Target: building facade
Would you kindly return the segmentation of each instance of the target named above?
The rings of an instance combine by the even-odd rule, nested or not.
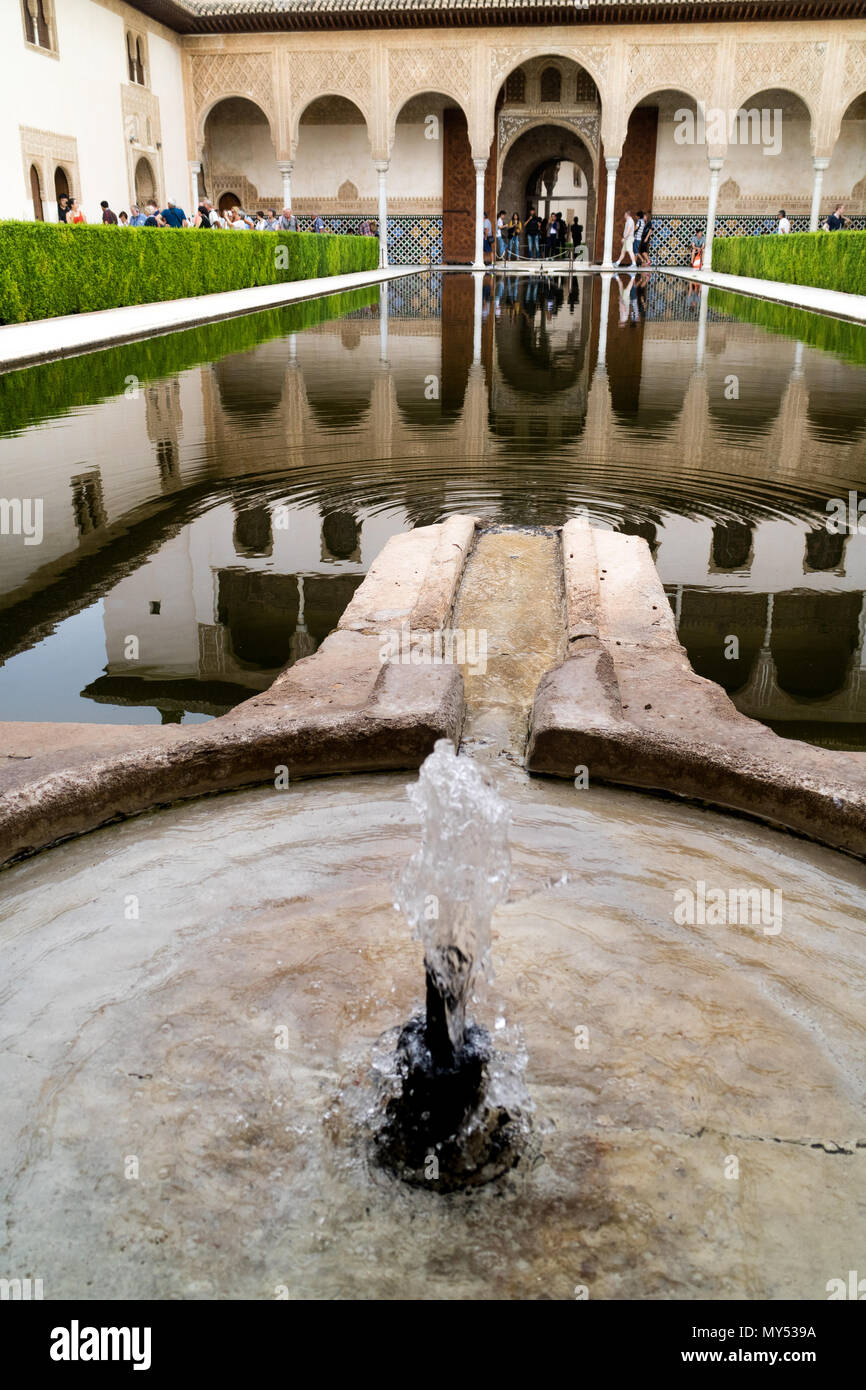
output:
[[[54,218],[60,191],[78,195],[92,221],[104,197],[115,210],[148,197],[193,205],[201,195],[253,209],[291,204],[304,222],[319,213],[337,230],[372,215],[388,223],[387,256],[395,262],[481,262],[481,220],[501,207],[523,218],[532,203],[579,216],[592,259],[609,263],[625,208],[655,212],[657,259],[682,260],[696,229],[724,234],[769,230],[784,207],[796,228],[813,227],[839,201],[856,225],[866,225],[866,21],[856,0],[695,0],[687,4],[594,0],[572,7],[524,0],[518,6],[483,0],[469,10],[445,0],[141,0],[6,0],[0,19],[5,84],[2,216]]]

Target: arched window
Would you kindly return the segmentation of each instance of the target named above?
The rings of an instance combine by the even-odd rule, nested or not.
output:
[[[520,67],[506,77],[505,100],[509,102],[525,103],[526,79],[524,71]]]
[[[145,85],[145,69],[142,40],[139,37],[136,41],[136,80],[141,85]]]
[[[22,0],[25,37],[28,42],[40,48],[50,51],[54,48],[52,37],[51,21],[53,17],[52,0]]]
[[[155,203],[157,199],[156,182],[152,166],[146,158],[142,157],[137,160],[135,171],[135,188],[136,202],[140,210],[144,208],[150,203]]]
[[[134,42],[132,34],[127,32],[126,38],[127,44],[127,51],[128,71],[129,81],[133,83],[136,82],[136,66],[134,46]]]
[[[31,195],[33,203],[34,214],[34,218],[41,221],[45,221],[41,192],[39,172],[35,164],[30,166],[30,179]]]
[[[540,94],[542,102],[560,102],[561,98],[562,79],[560,71],[552,66],[545,69],[541,75]]]

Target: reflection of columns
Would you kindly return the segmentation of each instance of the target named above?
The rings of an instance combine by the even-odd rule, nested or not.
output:
[[[696,369],[702,369],[706,345],[706,340],[708,309],[708,286],[705,282],[701,287],[696,352]]]
[[[830,162],[829,158],[816,156],[813,160],[813,187],[809,227],[809,231],[816,231],[819,225],[821,196],[824,173]]]
[[[194,219],[199,203],[199,179],[202,169],[202,164],[198,161],[190,161],[191,191],[192,196],[191,200],[190,223]]]
[[[281,162],[279,166],[282,178],[282,195],[284,208],[291,208],[291,177],[294,165],[290,162]]]
[[[710,269],[712,261],[712,247],[715,225],[720,173],[724,160],[718,157],[710,157],[709,162],[710,177],[707,210],[707,222],[703,263],[703,268]]]
[[[389,304],[389,283],[382,283],[379,292],[380,296],[379,311],[380,337],[380,359],[382,363],[387,363],[388,359]]]
[[[388,251],[387,199],[386,192],[386,175],[389,165],[387,160],[375,160],[374,164],[378,177],[378,214],[380,255],[379,260],[380,267],[387,268],[389,264]]]
[[[481,364],[482,340],[482,310],[484,277],[477,274],[474,278],[474,304],[473,327],[473,365]]]
[[[478,159],[474,158],[473,162],[476,174],[475,223],[475,248],[474,265],[476,269],[484,269],[483,223],[484,219],[484,195],[485,175],[487,163],[487,158]]]
[[[609,277],[602,277],[600,288],[600,296],[599,335],[598,344],[597,367],[604,368],[606,360],[606,352],[609,318],[609,312],[611,281]]]
[[[801,340],[797,340],[795,344],[795,352],[794,361],[792,369],[792,379],[797,379],[803,376],[803,362],[804,344]]]
[[[297,363],[297,337],[296,333],[291,333],[288,338],[288,348],[289,362],[293,364]]]
[[[612,268],[612,261],[614,218],[614,206],[617,170],[620,161],[620,157],[605,157],[607,176],[603,254],[602,263],[604,268]]]

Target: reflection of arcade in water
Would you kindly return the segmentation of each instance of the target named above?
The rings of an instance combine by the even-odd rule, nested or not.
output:
[[[396,282],[382,292],[379,304],[145,386],[139,394],[81,407],[0,441],[5,490],[45,498],[44,543],[0,546],[1,633],[0,708],[27,719],[35,650],[63,641],[67,626],[92,613],[100,625],[76,630],[77,668],[56,659],[58,718],[132,718],[216,713],[266,685],[279,669],[313,649],[335,624],[357,582],[390,534],[458,510],[505,522],[557,524],[582,509],[598,524],[643,534],[650,540],[694,665],[733,692],[742,709],[791,730],[857,742],[866,716],[861,615],[866,536],[830,537],[819,524],[828,497],[846,496],[864,469],[863,370],[833,356],[708,313],[706,297],[675,281],[664,290],[626,278],[479,277],[456,274]],[[141,658],[133,668],[122,644],[131,633],[141,637]],[[738,637],[739,655],[725,657],[728,636]]]

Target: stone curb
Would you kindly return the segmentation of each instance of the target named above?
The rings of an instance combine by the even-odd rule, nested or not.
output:
[[[670,606],[645,541],[569,522],[562,531],[568,637],[568,657],[541,679],[534,700],[526,762],[528,770],[572,779],[578,767],[587,767],[589,778],[689,798],[752,816],[866,858],[866,773],[846,755],[783,738],[738,712],[722,687],[697,675],[677,639]]]
[[[390,539],[357,592],[339,628],[310,656],[284,671],[270,687],[223,716],[187,731],[76,724],[64,746],[63,726],[0,725],[0,753],[5,753],[8,769],[0,781],[0,865],[99,826],[177,800],[274,781],[279,767],[286,767],[289,778],[418,767],[439,737],[459,740],[464,714],[463,680],[458,667],[383,663],[381,631],[358,631],[343,625],[351,609],[366,619],[395,591],[417,629],[447,623],[475,531],[475,518],[456,517],[441,525],[422,528]],[[15,749],[38,747],[40,727],[46,728],[52,750],[21,753]]]

